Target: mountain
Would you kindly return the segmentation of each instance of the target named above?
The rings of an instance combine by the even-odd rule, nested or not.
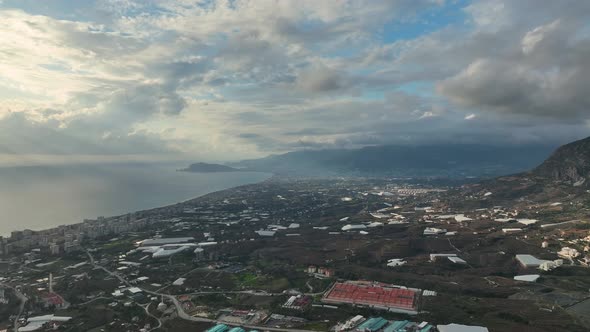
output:
[[[580,185],[590,178],[590,137],[560,146],[551,156],[540,165],[530,172],[532,175],[550,180],[571,183],[575,185]]]
[[[548,156],[554,147],[533,145],[529,146],[496,146],[472,144],[448,145],[398,146],[394,145],[365,147],[358,149],[333,149],[298,151],[277,155],[272,155],[261,159],[245,160],[230,165],[244,169],[291,175],[316,176],[334,176],[347,175],[370,176],[443,177],[463,177],[467,176],[490,177],[506,174],[520,172],[531,168],[538,164]]]
[[[497,205],[512,204],[517,201],[531,203],[563,202],[573,202],[575,206],[581,202],[590,199],[587,190],[590,186],[590,137],[567,144],[556,149],[550,156],[537,166],[528,171],[502,176],[463,186],[460,193],[460,197],[476,197],[483,198],[486,193],[491,193],[485,200]]]
[[[186,168],[179,171],[200,173],[204,173],[227,172],[235,172],[240,170],[228,166],[217,164],[213,164],[200,162],[198,163],[194,163],[190,165]]]

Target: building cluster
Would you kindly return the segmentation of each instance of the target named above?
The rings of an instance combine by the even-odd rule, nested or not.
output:
[[[571,259],[576,258],[580,256],[580,252],[574,248],[566,247],[564,247],[557,253],[559,257],[566,259]]]
[[[342,332],[346,331],[355,332],[488,332],[487,328],[479,326],[472,326],[456,324],[443,324],[435,325],[425,321],[419,322],[415,322],[407,320],[391,321],[381,317],[370,317],[368,319],[361,315],[357,315],[347,320],[346,322],[337,324],[334,328],[334,332]]]
[[[550,271],[554,269],[563,265],[563,259],[549,260],[545,260],[539,259],[532,255],[526,254],[517,254],[515,257],[516,259],[523,268],[537,268],[543,271]]]
[[[283,308],[301,311],[307,310],[311,305],[314,299],[309,296],[301,295],[293,295],[288,298],[286,302],[282,305]]]
[[[312,265],[310,265],[306,270],[307,274],[313,275],[320,278],[329,278],[334,276],[335,272],[333,269],[324,267],[319,267]]]
[[[314,317],[308,311],[358,307],[415,315],[420,312],[425,297],[438,295],[433,291],[368,281],[336,281],[318,298],[302,294],[303,284],[290,279],[290,271],[299,279],[303,270],[310,292],[321,292],[328,286],[328,280],[314,280],[350,275],[362,275],[350,267],[362,259],[362,267],[372,269],[391,268],[400,270],[400,275],[420,270],[453,271],[452,275],[458,283],[465,281],[460,272],[484,265],[491,269],[520,264],[522,274],[510,277],[519,282],[532,282],[550,277],[527,269],[548,270],[586,260],[581,245],[590,246],[590,236],[565,245],[561,237],[547,238],[539,248],[519,245],[533,243],[535,239],[526,237],[542,229],[534,215],[500,207],[469,209],[454,208],[439,199],[445,190],[389,188],[385,190],[363,188],[313,187],[291,185],[287,190],[261,186],[254,194],[252,187],[238,188],[220,199],[204,198],[149,212],[93,220],[43,231],[20,230],[0,242],[4,254],[29,251],[23,255],[30,264],[26,268],[49,269],[53,264],[64,272],[60,280],[74,286],[78,280],[91,282],[97,265],[114,272],[108,278],[114,283],[108,289],[85,294],[63,294],[71,303],[85,303],[106,295],[112,299],[109,308],[128,307],[155,301],[158,312],[173,314],[181,307],[187,315],[213,318],[219,323],[208,331],[245,332],[252,326],[279,328],[300,327],[310,323],[303,318],[272,313],[265,307],[217,310],[214,296],[201,296],[194,304],[195,294],[221,294],[228,299],[234,296],[272,297],[282,291],[286,296],[279,306],[305,318]],[[392,321],[379,317],[356,316],[337,326],[336,331],[369,332],[423,332],[488,331],[483,327],[458,325],[437,325],[407,320]],[[31,282],[28,287],[35,290],[35,302],[46,310],[68,307],[62,296]],[[542,258],[526,254],[511,255],[486,247],[486,240],[499,240]],[[422,286],[427,287],[441,278],[425,272]],[[176,294],[179,304],[168,302],[155,293]],[[88,251],[57,258],[47,256],[77,251],[83,244]],[[27,274],[22,272],[12,281],[23,284]],[[309,255],[303,258],[300,249],[309,244]],[[494,194],[485,192],[480,198],[490,199]],[[280,280],[274,271],[285,271]],[[21,263],[10,262],[14,270]]]
[[[47,315],[28,317],[23,323],[24,326],[19,327],[18,331],[22,332],[26,332],[39,330],[43,329],[48,330],[55,330],[59,329],[62,324],[71,320],[73,317],[62,316],[58,316],[51,314]]]
[[[38,249],[52,255],[58,255],[62,253],[67,253],[80,250],[84,241],[90,239],[96,239],[105,236],[135,231],[143,229],[150,220],[146,218],[138,219],[136,214],[128,214],[120,217],[108,218],[100,217],[95,220],[91,220],[87,219],[80,223],[68,225],[61,225],[57,227],[44,230],[35,231],[28,229],[20,231],[12,231],[10,238],[0,238],[0,253],[5,255],[18,252],[24,252],[33,249]]]

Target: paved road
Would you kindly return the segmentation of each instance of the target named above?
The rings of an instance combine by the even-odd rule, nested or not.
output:
[[[97,297],[88,301],[81,303],[75,304],[75,306],[83,306],[96,301],[101,300],[111,300],[114,298],[108,297],[104,297],[100,296],[102,297]]]
[[[456,251],[461,253],[461,250],[460,250],[452,243],[450,238],[447,238],[449,245]]]
[[[309,281],[306,281],[306,285],[308,288],[310,293],[314,292],[313,291],[313,287],[310,285]]]
[[[147,316],[148,316],[154,319],[158,322],[158,325],[155,327],[150,328],[147,332],[153,331],[158,329],[161,328],[163,324],[162,323],[160,319],[149,312],[149,308],[151,303],[148,303],[147,305],[141,306],[144,310]]]
[[[24,310],[25,305],[28,300],[26,296],[15,289],[17,297],[18,297],[21,302],[17,316],[15,319],[14,328],[15,331],[18,331],[18,327],[19,327],[18,321],[22,315]]]

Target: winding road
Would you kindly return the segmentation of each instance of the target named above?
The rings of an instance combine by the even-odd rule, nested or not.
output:
[[[202,322],[216,324],[221,322],[212,319],[200,317],[195,317],[187,314],[182,307],[176,296],[152,291],[140,288],[143,292],[165,298],[171,301],[175,307],[179,318],[189,321],[198,322]],[[285,332],[316,332],[311,330],[280,328],[275,328],[271,327],[254,325],[238,325],[247,329],[252,329],[268,331]],[[130,287],[132,286],[127,280],[118,274],[111,271],[96,263],[94,258],[88,249],[86,252],[93,266],[104,271],[111,276],[116,278],[126,285]],[[224,293],[227,294],[243,293],[257,295],[255,294],[274,295],[282,295],[282,293],[265,293],[250,291],[234,291],[232,292],[205,292],[193,293],[193,295],[202,294]],[[158,318],[159,326],[150,330],[155,330],[161,327],[161,323]],[[148,313],[147,307],[145,307],[146,312],[151,317],[156,317]],[[232,325],[224,322],[222,324]]]
[[[162,327],[163,323],[162,325],[161,319],[157,317],[149,312],[149,308],[151,303],[148,303],[148,304],[141,306],[144,310],[147,316],[152,318],[156,320],[158,323],[158,325],[156,327],[150,328],[147,332],[153,331],[158,329]]]

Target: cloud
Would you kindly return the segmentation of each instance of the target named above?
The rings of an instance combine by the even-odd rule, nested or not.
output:
[[[466,5],[443,1],[377,0],[300,1],[248,0],[227,1],[171,0],[145,1],[125,0],[100,0],[89,2],[54,1],[43,6],[27,0],[7,0],[0,4],[0,124],[0,153],[117,156],[141,154],[217,160],[256,157],[300,148],[349,147],[377,144],[424,144],[430,142],[561,142],[584,135],[587,131],[590,75],[590,3],[585,1],[552,2],[541,5],[536,1],[473,1]]]
[[[334,70],[321,65],[314,65],[301,71],[296,81],[296,85],[305,92],[314,93],[322,93],[339,90],[347,88],[350,84],[345,76]]]
[[[579,13],[573,12],[569,9],[552,12],[539,17],[539,12],[525,29],[522,25],[527,19],[512,21],[515,9],[505,4],[494,15],[498,16],[501,23],[480,17],[484,12],[478,14],[475,19],[478,25],[487,29],[490,24],[495,24],[494,37],[505,39],[504,35],[509,34],[514,37],[503,42],[505,52],[495,55],[473,57],[458,73],[439,82],[436,90],[461,106],[511,114],[524,114],[532,116],[549,117],[559,121],[570,121],[574,118],[587,117],[590,109],[590,96],[582,88],[590,83],[590,38],[588,20],[590,16],[587,9]],[[535,25],[538,21],[546,21],[540,25]],[[580,8],[580,3],[571,5]]]
[[[422,119],[429,118],[437,116],[435,113],[428,111],[427,112],[423,112],[420,116],[419,119]]]

